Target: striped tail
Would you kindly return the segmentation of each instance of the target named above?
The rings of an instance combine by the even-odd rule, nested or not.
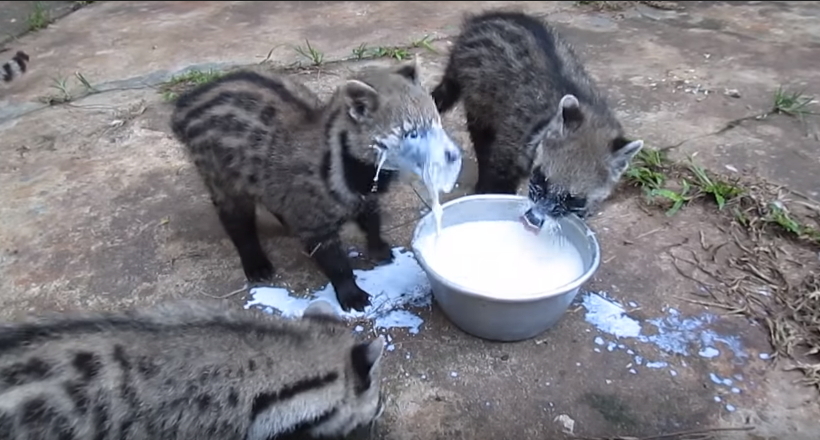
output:
[[[30,59],[29,55],[22,51],[17,51],[13,58],[9,61],[3,64],[1,71],[3,81],[7,83],[26,72],[28,63]]]

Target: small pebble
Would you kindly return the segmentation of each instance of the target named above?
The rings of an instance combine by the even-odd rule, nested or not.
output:
[[[731,387],[731,392],[735,394],[740,394],[741,392],[740,388],[734,387],[732,389]]]
[[[762,360],[766,360],[770,359],[770,355],[767,353],[761,353],[757,356]]]
[[[724,92],[725,95],[734,98],[740,98],[741,96],[740,92],[736,89],[726,89]]]
[[[454,378],[458,376],[458,373],[453,371],[453,372],[450,373],[450,376]]]
[[[733,405],[729,404],[728,403],[725,407],[727,411],[732,412],[734,412],[736,409]]]
[[[601,351],[600,349],[596,348],[594,348],[593,351],[597,353],[600,353]]]
[[[677,376],[677,372],[674,370],[670,370],[670,375],[674,377]]]
[[[594,343],[597,345],[604,345],[605,342],[604,341],[600,336],[596,337],[595,336]]]
[[[364,331],[364,327],[360,326],[362,325],[356,325],[354,329],[355,332],[360,332]]]
[[[720,402],[722,401],[721,397],[717,396],[714,396],[714,401],[716,402]]]
[[[385,348],[388,349],[386,350],[391,352],[395,350],[395,346],[392,344],[390,344]]]
[[[635,369],[631,369],[630,368],[629,373],[633,374],[637,374],[636,370]]]

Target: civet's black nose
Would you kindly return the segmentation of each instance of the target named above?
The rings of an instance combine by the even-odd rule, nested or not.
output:
[[[452,163],[458,160],[458,155],[455,151],[449,150],[445,152],[445,156],[446,160],[448,163]]]

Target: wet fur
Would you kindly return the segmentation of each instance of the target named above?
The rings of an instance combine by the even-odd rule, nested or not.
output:
[[[28,54],[23,51],[17,51],[13,57],[2,64],[0,68],[0,74],[4,83],[8,83],[22,75],[27,71],[30,58]]]
[[[369,295],[356,285],[350,263],[340,241],[339,229],[351,219],[365,232],[370,258],[376,261],[389,261],[393,258],[390,246],[381,236],[381,221],[377,195],[386,192],[395,175],[383,169],[374,192],[373,179],[376,173],[376,156],[373,146],[381,139],[395,139],[397,133],[440,118],[430,96],[421,86],[415,64],[407,63],[397,67],[369,69],[350,78],[341,85],[326,104],[305,86],[284,76],[266,76],[247,71],[234,72],[178,98],[172,120],[173,133],[186,147],[210,193],[222,224],[237,250],[247,279],[253,283],[270,281],[274,274],[273,266],[263,250],[257,235],[254,208],[258,203],[272,213],[301,240],[306,253],[310,254],[332,284],[343,310],[363,310],[369,303]]]
[[[479,193],[515,193],[522,180],[530,176],[530,197],[549,197],[564,208],[562,214],[571,211],[582,214],[608,197],[631,159],[641,148],[643,142],[631,143],[626,139],[621,125],[569,44],[553,29],[538,18],[519,12],[489,11],[467,18],[451,52],[444,76],[432,95],[440,112],[448,112],[460,99],[464,104],[468,128],[478,161],[479,175],[475,191]]]
[[[354,427],[370,424],[381,412],[379,365],[384,344],[380,338],[370,343],[357,343],[348,329],[335,317],[329,304],[322,302],[312,305],[301,320],[282,319],[254,310],[232,310],[221,303],[182,301],[118,313],[56,315],[0,325],[0,438],[7,440],[37,439],[42,440],[265,440],[290,438],[313,438],[322,433],[345,436]]]

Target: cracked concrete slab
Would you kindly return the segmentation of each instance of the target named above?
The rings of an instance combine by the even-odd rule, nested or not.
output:
[[[1,125],[0,202],[0,315],[6,318],[34,310],[109,309],[179,297],[221,296],[240,287],[244,279],[234,250],[221,228],[203,187],[167,127],[170,108],[156,88],[161,81],[188,67],[257,64],[270,54],[270,63],[253,67],[265,71],[300,60],[292,48],[307,39],[330,60],[348,57],[358,45],[394,46],[432,34],[438,54],[417,49],[428,88],[439,78],[449,42],[465,12],[503,5],[524,8],[547,17],[572,40],[611,99],[629,132],[657,147],[679,144],[673,155],[692,155],[711,168],[752,172],[810,195],[819,192],[816,176],[820,163],[815,120],[772,115],[714,135],[730,121],[770,109],[777,86],[803,87],[817,97],[820,59],[812,56],[820,40],[820,11],[815,2],[689,2],[683,11],[661,11],[644,7],[599,13],[564,2],[101,2],[75,12],[42,31],[24,36],[14,45],[33,54],[30,73],[0,90]],[[713,244],[726,240],[721,217],[700,206],[689,206],[673,218],[645,207],[638,195],[624,188],[591,223],[601,242],[604,263],[585,290],[602,293],[623,305],[650,336],[618,338],[595,326],[581,300],[595,298],[585,294],[555,329],[530,341],[502,345],[475,339],[454,328],[436,307],[419,311],[426,322],[418,336],[391,330],[395,350],[387,354],[390,404],[378,434],[381,439],[526,439],[562,438],[561,415],[573,419],[575,434],[592,437],[631,436],[754,425],[754,431],[716,433],[719,439],[813,439],[819,410],[815,391],[790,383],[797,377],[760,358],[771,351],[763,328],[740,317],[718,317],[722,311],[685,301],[703,287],[675,269],[675,251],[702,253],[700,243]],[[301,292],[327,283],[289,237],[268,217],[262,219],[265,246],[281,274],[281,283]],[[386,228],[390,242],[405,246],[422,205],[408,185],[388,196]],[[52,77],[69,77],[79,71],[101,92],[50,108],[37,99],[53,91]],[[347,71],[378,61],[331,63],[319,69],[290,72],[325,96]],[[696,324],[721,339],[719,356],[697,355],[698,348],[674,351],[665,337],[688,346],[690,335],[675,330]],[[445,116],[446,125],[472,158],[461,111]],[[789,252],[810,270],[817,267],[817,254],[790,244]],[[467,159],[457,195],[468,193],[475,178],[475,162]],[[344,240],[361,248],[362,236],[351,227]],[[72,82],[74,96],[85,94],[80,83]],[[241,294],[225,300],[243,302]],[[723,92],[736,89],[739,99]]]

